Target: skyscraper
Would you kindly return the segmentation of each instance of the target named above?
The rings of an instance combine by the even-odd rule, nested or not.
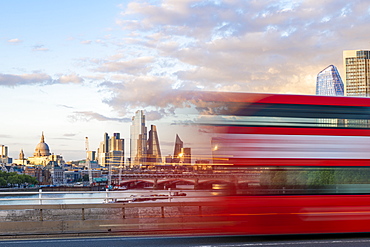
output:
[[[124,139],[121,139],[120,137],[120,133],[114,133],[112,137],[109,140],[109,145],[108,158],[108,162],[110,167],[115,166],[122,166],[124,162]]]
[[[175,145],[174,150],[174,154],[173,158],[175,159],[178,158],[178,157],[181,152],[182,147],[183,149],[183,142],[177,134],[176,133]]]
[[[109,137],[108,133],[104,133],[103,148],[102,152],[106,152],[105,153],[109,151]]]
[[[162,161],[161,153],[158,136],[156,127],[155,125],[151,125],[151,129],[149,132],[149,136],[147,144],[148,144],[147,153],[147,162],[156,163],[161,163]]]
[[[99,165],[106,167],[107,166],[119,166],[123,164],[124,156],[124,139],[121,139],[119,133],[114,133],[112,137],[110,137],[106,132],[104,135],[104,139],[100,144],[98,151],[98,161]]]
[[[343,60],[344,64],[345,76],[346,92],[347,96],[355,96],[370,97],[370,51],[362,50],[348,50],[343,52]]]
[[[180,163],[187,164],[191,164],[191,148],[181,148],[181,153],[179,155]]]
[[[316,95],[333,96],[344,96],[344,85],[342,81],[339,73],[334,65],[329,65],[329,66],[325,68],[325,69],[318,73],[317,77],[316,86]]]
[[[130,127],[130,155],[131,165],[138,165],[145,162],[145,158],[147,153],[147,129],[145,125],[145,116],[142,110],[137,110],[139,111],[136,111],[135,115],[132,119],[132,124]]]
[[[4,145],[0,145],[0,164],[7,164],[12,163],[12,159],[8,157],[8,147]]]

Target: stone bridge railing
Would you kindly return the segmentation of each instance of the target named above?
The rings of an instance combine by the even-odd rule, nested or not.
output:
[[[121,203],[82,204],[22,205],[0,205],[0,236],[38,234],[92,233],[133,232],[143,232],[163,230],[179,231],[183,230],[192,231],[207,231],[216,227],[220,228],[228,222],[220,222],[216,215],[219,215],[218,204],[216,201],[204,201],[200,202],[155,202]]]

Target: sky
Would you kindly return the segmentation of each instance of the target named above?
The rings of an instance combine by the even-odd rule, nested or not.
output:
[[[66,161],[85,158],[85,137],[89,137],[89,150],[96,150],[106,131],[111,136],[118,131],[124,139],[128,151],[131,119],[136,110],[144,110],[148,127],[152,124],[157,125],[163,155],[172,153],[176,132],[186,145],[192,146],[191,137],[181,130],[171,128],[173,122],[187,117],[183,102],[173,94],[180,90],[280,93],[297,94],[314,94],[317,73],[333,63],[343,75],[342,50],[370,49],[368,26],[370,22],[370,2],[365,0],[303,0],[299,1],[221,0],[148,0],[136,1],[66,0],[60,1],[38,0],[0,0],[0,104],[2,116],[0,127],[0,145],[8,146],[10,157],[17,158],[22,148],[26,157],[32,156],[43,132],[52,153],[61,154]]]

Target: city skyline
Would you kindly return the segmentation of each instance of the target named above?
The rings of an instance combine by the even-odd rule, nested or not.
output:
[[[147,122],[157,127],[163,156],[173,153],[174,135],[187,136],[186,144],[193,147],[191,136],[181,132],[185,131],[170,124],[181,119],[181,114],[186,114],[185,107],[173,94],[173,90],[199,90],[307,94],[315,94],[316,74],[329,64],[335,64],[340,74],[344,76],[342,54],[343,50],[368,49],[368,34],[364,31],[370,18],[369,13],[370,3],[363,1],[350,2],[344,1],[259,1],[230,0],[220,1],[167,0],[161,1],[108,1],[92,0],[88,2],[67,0],[59,2],[42,0],[24,1],[0,1],[1,21],[0,49],[2,56],[0,74],[2,120],[0,136],[0,144],[8,147],[9,156],[16,158],[22,149],[27,157],[31,156],[43,130],[53,153],[62,155],[66,161],[85,158],[85,136],[89,137],[91,151],[98,148],[103,133],[121,133],[121,137],[129,141],[131,118],[137,110],[144,110]]]

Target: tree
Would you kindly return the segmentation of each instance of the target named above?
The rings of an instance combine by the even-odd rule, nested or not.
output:
[[[8,183],[7,182],[3,177],[0,177],[0,187],[6,187]]]
[[[10,176],[9,176],[7,180],[8,184],[9,182],[13,187],[16,183],[18,185],[22,184],[22,180],[19,176],[18,174]]]

